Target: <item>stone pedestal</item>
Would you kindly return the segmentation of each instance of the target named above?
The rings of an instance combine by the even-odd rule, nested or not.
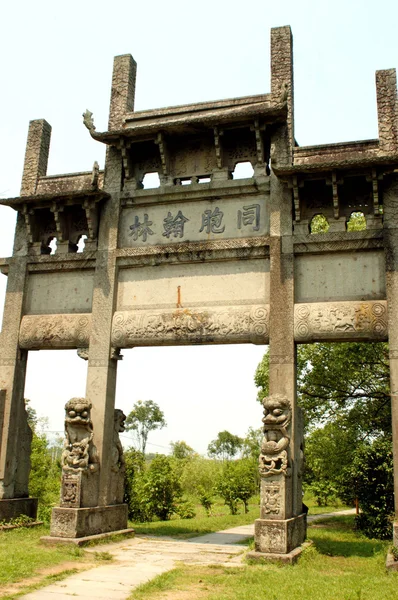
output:
[[[37,516],[38,498],[13,498],[11,499],[0,499],[0,521],[5,521],[7,522],[22,515],[25,515],[35,520]]]
[[[63,508],[59,507],[53,508],[51,522],[51,537],[60,538],[77,538],[112,532],[116,532],[127,529],[128,509],[126,504],[109,506],[100,506],[88,508]]]
[[[304,542],[306,535],[306,514],[301,514],[299,516],[284,520],[264,519],[257,519],[255,522],[255,551],[259,553],[288,554]]]

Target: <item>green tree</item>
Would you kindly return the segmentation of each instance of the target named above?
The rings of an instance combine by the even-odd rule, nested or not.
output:
[[[238,501],[242,501],[244,505],[245,513],[248,513],[248,500],[258,491],[256,487],[252,460],[241,459],[237,461],[225,463],[222,471],[215,486],[215,491],[223,498],[225,503],[229,508],[232,515],[237,514],[238,508]]]
[[[140,451],[145,455],[146,448],[149,432],[166,426],[164,414],[156,403],[151,400],[145,400],[147,401],[138,400],[134,405],[133,409],[127,417],[125,427],[127,431],[131,430],[135,431],[138,439],[139,447]]]
[[[385,435],[364,444],[359,448],[351,466],[351,480],[362,511],[356,518],[357,527],[369,537],[373,537],[381,539],[390,539],[392,532],[392,524],[394,513],[393,457],[391,436]]]
[[[238,436],[234,435],[229,432],[225,430],[226,431],[219,432],[216,439],[209,443],[208,448],[208,455],[211,457],[221,458],[223,460],[229,459],[234,457],[242,447],[244,441]]]
[[[157,455],[151,463],[147,472],[146,479],[143,488],[143,500],[146,504],[150,513],[156,516],[161,520],[168,520],[177,507],[182,498],[182,489],[179,477],[174,467],[174,462],[172,458],[164,455]]]
[[[32,431],[32,439],[30,461],[31,459],[31,469],[29,479],[29,492],[32,497],[37,497],[39,501],[38,508],[38,518],[49,523],[52,509],[58,502],[60,494],[61,474],[61,466],[59,458],[59,450],[58,446],[50,447],[48,439],[42,429],[47,420],[38,418],[35,410],[29,406],[29,400],[25,399],[29,425]],[[52,448],[57,448],[56,454]]]
[[[196,454],[194,450],[184,441],[178,441],[176,442],[171,442],[170,444],[172,452],[172,456],[177,459],[186,459],[193,458]]]

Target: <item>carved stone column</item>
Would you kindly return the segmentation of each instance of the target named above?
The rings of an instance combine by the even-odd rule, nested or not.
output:
[[[263,401],[264,411],[264,435],[259,462],[261,481],[261,499],[260,518],[255,521],[255,551],[249,554],[251,558],[293,562],[301,550],[296,550],[304,540],[306,535],[306,517],[303,513],[302,504],[301,475],[303,458],[302,449],[302,418],[296,403],[296,352],[294,340],[294,286],[291,197],[287,188],[272,174],[271,179],[271,220],[270,275],[271,281],[270,312],[270,332],[269,353],[270,357],[269,380],[270,396]]]

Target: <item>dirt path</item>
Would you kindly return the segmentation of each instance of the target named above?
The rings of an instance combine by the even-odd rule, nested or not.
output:
[[[111,553],[113,559],[112,563],[95,567],[70,576],[63,580],[21,597],[27,600],[70,600],[78,598],[86,600],[126,600],[134,588],[173,568],[180,562],[187,564],[237,566],[242,565],[244,550],[238,543],[253,536],[255,525],[246,525],[182,541],[159,537],[141,536],[106,545],[100,545],[86,549],[88,553],[103,552]],[[353,514],[353,510],[310,516],[308,522],[331,516]]]

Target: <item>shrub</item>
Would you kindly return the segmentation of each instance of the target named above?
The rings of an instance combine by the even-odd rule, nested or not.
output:
[[[179,501],[175,507],[174,512],[182,519],[191,519],[195,517],[196,515],[195,508],[193,504],[193,503],[186,499],[181,499],[183,500]]]
[[[139,451],[131,448],[124,452],[126,468],[125,493],[125,501],[128,506],[128,516],[130,520],[141,522],[150,521],[152,517],[145,501],[144,489],[145,479],[145,460],[144,455]]]
[[[223,498],[225,503],[229,508],[232,515],[236,515],[238,510],[238,500],[243,501],[245,512],[248,513],[248,502],[251,496],[257,491],[255,474],[253,470],[253,461],[243,459],[234,462],[226,463],[215,487],[215,491]]]
[[[351,468],[352,479],[361,510],[361,514],[356,517],[356,526],[368,537],[382,539],[390,539],[392,534],[392,521],[394,510],[393,467],[392,445],[391,440],[387,435],[374,440],[371,444],[363,445],[357,452]]]
[[[151,463],[146,475],[145,481],[143,487],[143,500],[147,505],[150,514],[156,516],[161,520],[168,520],[176,508],[182,496],[182,490],[179,478],[174,467],[174,462],[172,458],[164,455],[156,455]]]

